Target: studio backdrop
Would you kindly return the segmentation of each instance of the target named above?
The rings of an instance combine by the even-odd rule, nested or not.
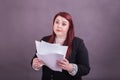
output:
[[[120,31],[120,0],[0,0],[0,80],[41,80],[41,70],[37,71],[34,71],[31,66],[31,60],[35,53],[35,40],[39,40],[44,36],[48,35],[52,33],[52,24],[53,18],[55,14],[61,11],[64,11],[69,13],[72,15],[75,28],[75,35],[83,39],[89,52],[89,57],[91,69],[90,73],[86,76],[83,77],[83,80],[120,80],[120,69],[119,71],[120,65],[120,35],[119,37]]]

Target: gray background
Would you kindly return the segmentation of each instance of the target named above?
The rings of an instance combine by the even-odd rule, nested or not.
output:
[[[48,35],[52,33],[52,21],[55,14],[60,11],[64,11],[68,12],[72,15],[75,27],[76,36],[80,37],[85,40],[84,41],[89,51],[89,55],[90,61],[91,71],[89,75],[85,76],[83,80],[120,80],[120,61],[120,35],[119,37],[120,31],[120,0],[0,0],[0,80],[40,80],[41,76],[41,70],[39,71],[34,71],[31,67],[30,62],[32,58],[35,53],[35,45],[34,41],[40,39],[44,36]]]

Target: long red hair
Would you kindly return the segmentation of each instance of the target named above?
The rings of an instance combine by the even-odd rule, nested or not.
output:
[[[69,21],[69,28],[67,33],[67,37],[63,44],[64,45],[68,46],[67,55],[66,53],[66,58],[70,58],[69,57],[72,51],[72,43],[74,36],[74,27],[72,19],[72,17],[69,13],[65,12],[60,12],[56,14],[53,20],[53,24],[54,26],[54,22],[58,15],[59,16],[66,18],[65,19]],[[56,35],[53,30],[53,33],[48,42],[53,43],[55,42],[55,39]]]

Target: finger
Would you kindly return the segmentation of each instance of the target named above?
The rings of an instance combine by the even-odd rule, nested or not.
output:
[[[61,68],[65,70],[66,70],[66,66],[64,65],[62,65]]]
[[[63,61],[59,61],[58,64],[61,65],[65,65],[65,62]]]
[[[64,62],[68,63],[70,62],[66,59],[63,59]]]
[[[63,64],[65,65],[69,63],[67,60],[63,60],[62,63]]]

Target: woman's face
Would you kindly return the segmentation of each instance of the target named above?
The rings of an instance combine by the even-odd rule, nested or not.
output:
[[[69,27],[69,21],[64,18],[65,17],[57,16],[54,22],[53,29],[57,37],[59,36],[60,37],[66,37],[67,35],[67,34]]]

